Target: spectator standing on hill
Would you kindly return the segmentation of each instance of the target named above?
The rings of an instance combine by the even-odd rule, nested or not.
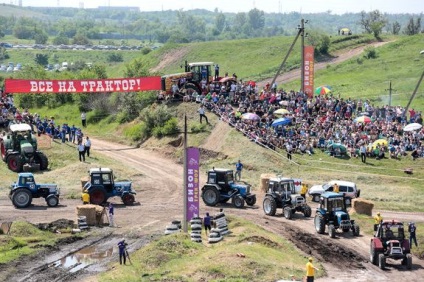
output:
[[[210,232],[211,228],[211,218],[208,212],[207,212],[205,217],[203,219],[203,223],[206,235],[207,233],[208,235],[208,229]]]
[[[215,81],[217,81],[219,76],[219,66],[217,63],[215,66]]]
[[[312,261],[313,261],[312,257],[309,257],[308,262],[306,265],[306,281],[309,282],[313,282],[314,280],[314,274],[315,270],[318,271],[319,271],[319,269],[313,266]]]
[[[200,118],[200,122],[201,124],[204,117],[207,123],[208,124],[209,124],[207,116],[205,114],[205,109],[203,103],[198,110],[198,111]]]
[[[118,243],[119,255],[119,259],[121,266],[123,261],[124,266],[126,263],[126,247],[128,244],[126,243],[124,238]]]
[[[237,163],[236,164],[236,169],[235,178],[236,182],[237,180],[240,181],[241,179],[241,172],[243,168],[243,165],[239,159]]]
[[[365,145],[366,144],[362,144],[360,147],[359,152],[360,150],[361,160],[364,163],[366,163],[366,159],[367,149]]]
[[[87,135],[86,140],[84,146],[85,147],[85,151],[87,155],[87,157],[91,157],[90,156],[91,140],[90,140],[88,136]]]
[[[79,142],[78,145],[79,158],[80,163],[81,161],[85,162],[85,146],[81,143],[83,142]]]
[[[412,242],[414,241],[416,248],[418,245],[417,246],[416,231],[416,227],[414,222],[410,222],[408,226],[408,231],[410,234],[409,243],[410,241],[410,246],[412,249]]]
[[[84,112],[82,112],[81,115],[82,126],[85,127],[86,127],[86,113]]]

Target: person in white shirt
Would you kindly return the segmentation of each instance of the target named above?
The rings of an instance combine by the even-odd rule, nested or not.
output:
[[[200,116],[200,122],[201,124],[204,117],[206,121],[208,125],[209,124],[207,116],[205,114],[205,109],[203,103],[200,108],[199,107],[198,112]]]
[[[79,142],[77,149],[78,149],[79,155],[79,159],[81,163],[81,161],[85,162],[85,146],[81,143],[83,142]]]
[[[85,151],[87,155],[87,157],[90,157],[90,153],[91,141],[87,135],[86,140],[84,146],[85,147]]]

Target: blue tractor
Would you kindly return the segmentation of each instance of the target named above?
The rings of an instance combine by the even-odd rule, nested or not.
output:
[[[342,194],[331,192],[324,192],[320,197],[319,206],[316,211],[314,222],[317,233],[323,234],[327,225],[328,227],[328,232],[330,237],[334,239],[337,229],[340,229],[344,232],[348,232],[351,230],[354,236],[359,236],[360,230],[359,226],[355,222],[354,220],[351,220],[346,208],[347,204],[351,201]]]
[[[251,189],[250,185],[235,183],[234,178],[234,174],[233,170],[227,169],[218,169],[214,168],[208,171],[208,176],[207,183],[203,187],[201,196],[205,204],[209,206],[215,206],[219,203],[226,203],[231,199],[233,205],[237,208],[243,208],[245,203],[250,206],[253,206],[256,202],[256,195],[251,193]]]
[[[83,190],[87,191],[90,196],[90,203],[100,205],[104,204],[109,198],[114,197],[120,197],[125,205],[133,205],[135,200],[134,196],[136,193],[132,188],[132,182],[130,181],[115,182],[114,180],[115,178],[112,169],[108,168],[93,168],[89,170],[89,181],[83,186]]]
[[[45,198],[46,202],[49,207],[55,207],[59,204],[59,200],[60,190],[56,184],[37,184],[32,173],[27,172],[25,173],[18,173],[18,181],[13,183],[10,188],[9,197],[12,201],[13,205],[17,208],[24,208],[30,206],[33,198]]]

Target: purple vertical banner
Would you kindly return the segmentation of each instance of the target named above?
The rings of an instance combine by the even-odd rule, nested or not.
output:
[[[186,220],[189,221],[194,217],[200,216],[199,207],[199,160],[200,154],[198,148],[190,147],[186,149],[186,159],[187,173],[186,178],[187,188],[186,186],[187,192],[187,207]]]

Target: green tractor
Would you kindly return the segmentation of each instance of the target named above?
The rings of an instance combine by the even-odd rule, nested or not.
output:
[[[0,139],[0,148],[2,160],[7,163],[9,169],[15,172],[45,170],[48,168],[48,157],[42,152],[37,150],[37,141],[29,124],[10,124],[10,130],[7,135]]]

